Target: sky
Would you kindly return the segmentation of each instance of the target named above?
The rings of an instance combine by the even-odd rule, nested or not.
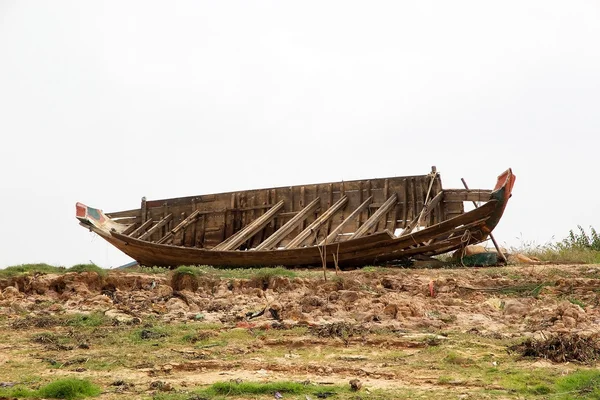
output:
[[[108,269],[127,263],[129,258],[77,224],[74,205],[77,201],[108,211],[138,208],[142,196],[154,199],[277,186],[428,173],[436,165],[445,188],[460,188],[463,177],[472,188],[493,188],[498,174],[511,166],[517,178],[512,198],[494,235],[503,246],[541,245],[562,239],[578,225],[600,227],[600,188],[596,177],[600,139],[600,3],[596,1],[348,1],[61,1],[0,1],[0,267],[37,262],[68,266],[90,261]]]

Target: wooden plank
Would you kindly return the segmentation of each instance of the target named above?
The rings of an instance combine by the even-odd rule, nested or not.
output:
[[[382,217],[386,215],[389,210],[397,203],[397,194],[393,194],[363,225],[351,236],[350,236],[349,240],[359,238],[365,235],[371,228],[375,226]]]
[[[408,183],[406,178],[404,179],[403,180],[404,193],[403,212],[403,226],[405,227],[407,226],[408,216]]]
[[[149,219],[130,234],[129,236],[135,238],[143,232],[150,226],[152,225],[153,220],[151,219]]]
[[[256,250],[267,250],[273,248],[290,233],[305,219],[309,216],[309,214],[318,208],[320,204],[320,198],[317,197],[280,228],[256,247]]]
[[[399,235],[400,236],[410,233],[417,225],[428,217],[430,213],[434,210],[443,197],[443,192],[440,192],[424,206],[422,213],[414,218]]]
[[[168,214],[167,216],[162,219],[156,224],[151,228],[139,237],[140,240],[144,240],[148,238],[153,234],[158,231],[161,227],[168,223],[172,218],[172,214]]]
[[[165,243],[168,240],[174,235],[178,233],[181,229],[183,229],[193,222],[194,222],[197,217],[201,214],[200,211],[197,210],[193,212],[179,224],[178,225],[159,240],[156,242],[159,244]]]
[[[318,245],[321,246],[326,245],[332,243],[348,224],[350,224],[356,217],[361,215],[362,211],[368,207],[372,200],[372,197],[369,197],[362,203],[339,225],[322,241]]]
[[[134,231],[137,229],[138,225],[137,223],[133,223],[123,231],[120,233],[124,235],[129,235]]]
[[[397,213],[399,205],[397,203],[393,208],[390,214],[390,223],[388,228],[387,221],[386,222],[385,226],[384,224],[384,229],[386,229],[395,234],[396,227],[397,223]]]
[[[469,190],[453,189],[451,190],[444,190],[444,202],[463,202],[467,201],[482,202],[489,201],[492,190]]]
[[[238,232],[213,248],[213,250],[218,250],[223,251],[236,249],[238,247],[253,236],[271,222],[271,221],[284,206],[285,202],[281,200],[273,207],[254,221]]]
[[[199,215],[198,221],[196,225],[196,232],[195,247],[204,247],[204,242],[206,223],[205,225],[206,216],[204,215]]]
[[[329,221],[336,213],[338,211],[347,204],[348,200],[348,196],[344,196],[330,207],[323,213],[312,223],[307,227],[291,241],[285,247],[285,249],[295,248],[301,246],[305,241],[313,236],[314,232],[317,232],[321,226]]]
[[[105,213],[105,215],[112,219],[120,218],[125,217],[139,217],[140,215],[140,209],[134,209],[132,210],[119,211],[115,212]]]
[[[141,202],[140,213],[141,219],[141,223],[144,224],[146,222],[147,218],[147,202],[146,197],[142,197]]]

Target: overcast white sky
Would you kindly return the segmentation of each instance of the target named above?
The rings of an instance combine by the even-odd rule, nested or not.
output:
[[[0,0],[0,267],[38,261],[67,266],[92,261],[106,268],[120,265],[131,260],[79,226],[74,216],[77,201],[109,211],[138,207],[141,196],[151,199],[244,189],[376,177],[428,173],[432,164],[438,166],[445,187],[461,187],[461,176],[473,187],[492,188],[499,173],[511,166],[518,177],[513,197],[494,235],[506,245],[562,239],[577,224],[600,227],[600,190],[596,173],[600,146],[600,2],[596,1],[301,1],[20,1]]]

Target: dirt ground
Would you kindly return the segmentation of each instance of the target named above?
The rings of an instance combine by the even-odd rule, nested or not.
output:
[[[543,338],[555,334],[575,334],[585,337],[597,337],[600,320],[600,265],[518,265],[504,267],[439,269],[367,269],[327,274],[327,281],[319,271],[298,271],[294,277],[264,275],[242,279],[209,274],[175,280],[171,275],[112,271],[103,277],[93,272],[25,275],[0,280],[0,385],[22,384],[33,388],[62,376],[88,378],[103,388],[102,399],[153,398],[193,398],[193,391],[211,383],[236,380],[251,382],[292,381],[347,386],[351,379],[360,379],[363,388],[354,394],[341,394],[335,398],[427,398],[488,399],[545,398],[543,391],[534,389],[575,370],[595,367],[591,364],[561,363],[522,357],[508,349],[526,338]]]

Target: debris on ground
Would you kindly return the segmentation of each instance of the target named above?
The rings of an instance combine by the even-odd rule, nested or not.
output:
[[[600,341],[595,337],[586,337],[576,334],[554,334],[546,338],[536,339],[529,338],[519,344],[509,347],[509,351],[517,353],[524,357],[540,358],[559,363],[571,362],[590,363],[600,359]]]

